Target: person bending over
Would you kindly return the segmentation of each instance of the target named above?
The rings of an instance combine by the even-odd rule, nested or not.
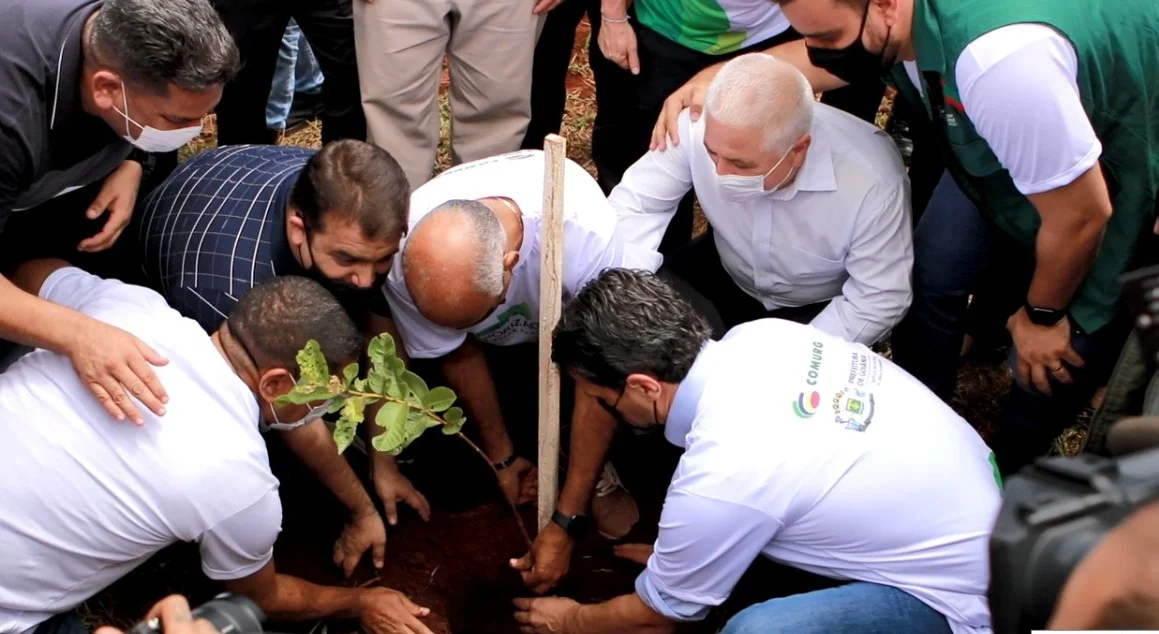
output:
[[[418,619],[428,613],[398,592],[384,588],[357,589],[321,586],[277,572],[271,555],[282,522],[277,480],[271,475],[261,423],[288,424],[316,419],[327,410],[328,402],[298,405],[276,403],[296,385],[296,354],[310,339],[320,342],[332,373],[359,357],[365,341],[336,300],[317,283],[300,277],[280,277],[263,283],[242,297],[222,326],[211,335],[169,307],[159,295],[147,289],[99,278],[57,260],[34,260],[22,266],[13,280],[26,292],[130,332],[171,359],[157,371],[173,397],[164,421],[148,414],[144,427],[110,424],[70,368],[68,358],[48,350],[29,352],[0,377],[0,494],[7,511],[0,516],[0,550],[6,557],[0,572],[0,634],[25,634],[87,600],[170,544],[181,541],[199,543],[203,572],[232,591],[252,598],[272,619],[303,620],[330,617],[355,618],[372,634],[431,634]]]
[[[592,606],[560,598],[518,599],[516,617],[526,632],[565,634],[674,630],[677,623],[702,619],[726,598],[758,555],[849,584],[772,600],[746,608],[727,623],[722,634],[854,632],[978,634],[988,632],[988,537],[1000,504],[1000,484],[990,451],[970,426],[916,380],[871,350],[805,325],[769,318],[734,327],[720,342],[710,341],[708,324],[662,280],[648,273],[613,269],[587,286],[566,308],[553,336],[553,359],[576,380],[577,387],[626,424],[639,428],[662,426],[666,438],[684,451],[666,496],[655,547],[632,593]]]

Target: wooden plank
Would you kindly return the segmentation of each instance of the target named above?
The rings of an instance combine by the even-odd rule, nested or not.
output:
[[[541,247],[539,332],[538,449],[538,527],[540,531],[550,520],[557,502],[560,437],[560,379],[558,369],[552,361],[552,333],[559,319],[562,307],[563,214],[564,163],[566,155],[566,140],[554,134],[545,138],[544,200],[540,243]]]

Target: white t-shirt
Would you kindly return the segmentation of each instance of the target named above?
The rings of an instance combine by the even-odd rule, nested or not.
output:
[[[502,346],[534,341],[538,338],[540,278],[540,248],[544,171],[544,152],[532,150],[506,154],[465,164],[447,171],[423,185],[411,195],[410,224],[411,229],[432,209],[449,200],[505,197],[514,201],[523,214],[524,235],[519,257],[504,302],[480,323],[462,330],[443,327],[430,322],[418,312],[406,288],[400,251],[395,257],[384,290],[392,315],[408,353],[412,358],[439,358],[457,349],[470,333],[485,343]],[[596,182],[580,165],[568,160],[564,172],[563,302],[567,302],[587,283],[605,269],[622,267],[655,269],[659,265],[646,254],[634,256],[625,253],[616,235],[616,216]]]
[[[725,600],[757,555],[832,578],[877,583],[900,588],[944,615],[956,634],[988,632],[988,538],[1001,501],[991,450],[962,418],[910,375],[861,344],[850,343],[809,326],[769,318],[734,327],[720,342],[709,342],[678,389],[664,428],[667,439],[686,449],[667,492],[654,553],[635,585],[642,599],[656,611],[676,620],[697,620]]]
[[[0,376],[0,561],[0,634],[27,632],[55,614],[69,610],[116,581],[164,547],[178,541],[199,542],[205,575],[223,581],[247,576],[267,565],[282,520],[277,481],[269,470],[266,447],[257,429],[259,414],[256,400],[196,322],[182,317],[151,290],[97,278],[76,268],[55,271],[42,286],[40,296],[131,332],[170,360],[168,365],[154,369],[171,398],[163,419],[145,412],[143,428],[113,420],[82,385],[67,358],[44,350],[31,351]]]
[[[1078,61],[1074,46],[1059,32],[1044,24],[1021,23],[995,29],[974,40],[965,49],[955,65],[955,76],[963,106],[975,128],[1010,174],[1017,189],[1026,196],[1041,193],[1068,185],[1095,166],[1102,152],[1102,146],[1083,107],[1077,83]],[[904,62],[910,81],[921,90],[922,85],[914,62]]]

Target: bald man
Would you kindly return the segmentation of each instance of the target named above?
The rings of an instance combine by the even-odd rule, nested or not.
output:
[[[505,495],[516,503],[534,500],[536,475],[531,462],[517,454],[506,427],[485,348],[533,343],[538,340],[540,269],[540,220],[542,211],[544,156],[542,151],[522,151],[473,162],[451,169],[415,191],[411,200],[410,232],[385,284],[385,293],[408,355],[415,359],[439,359],[447,384],[460,394],[470,419],[478,422],[484,449],[497,468]],[[610,469],[599,472],[616,425],[598,405],[576,400],[570,449],[571,465],[560,500],[556,523],[547,533],[567,542],[586,525],[585,513],[594,489],[598,498],[592,505],[597,527],[607,536],[620,537],[638,518],[634,503]],[[565,303],[607,267],[649,268],[654,266],[652,252],[621,244],[616,237],[616,215],[596,183],[579,164],[569,161],[565,165],[563,296]],[[513,350],[502,355],[507,365],[516,356]]]

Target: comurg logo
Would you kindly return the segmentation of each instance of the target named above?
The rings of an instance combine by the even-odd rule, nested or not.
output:
[[[812,417],[817,411],[821,401],[820,393],[814,391],[808,394],[801,392],[798,399],[793,404],[794,413],[799,417],[806,418]]]

